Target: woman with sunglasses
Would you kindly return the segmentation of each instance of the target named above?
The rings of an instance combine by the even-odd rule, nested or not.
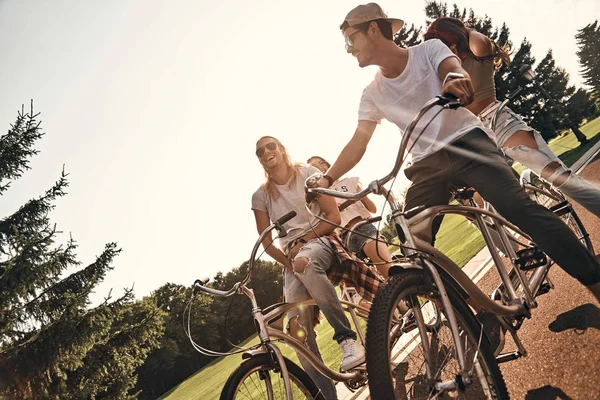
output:
[[[363,363],[365,359],[364,347],[356,339],[356,334],[352,329],[339,301],[334,286],[341,281],[352,282],[362,296],[371,301],[381,282],[375,274],[367,268],[356,263],[347,264],[350,256],[345,257],[334,237],[330,236],[341,220],[335,199],[327,196],[319,196],[310,204],[311,212],[306,209],[304,185],[306,179],[318,171],[315,167],[292,163],[285,147],[275,138],[266,136],[259,139],[256,145],[256,154],[265,172],[266,180],[252,196],[252,206],[258,232],[264,231],[270,223],[293,210],[297,215],[284,225],[288,236],[278,238],[278,246],[273,245],[273,239],[270,235],[265,238],[262,244],[267,254],[284,266],[284,297],[287,302],[297,302],[314,299],[334,330],[334,339],[342,346],[343,357],[340,370],[347,371]],[[310,308],[288,314],[290,334],[306,343],[314,354],[320,357],[313,328],[314,310]],[[337,398],[334,386],[330,380],[321,374],[305,359],[298,354],[301,364],[329,400]],[[322,222],[313,215],[318,215],[325,220],[334,223]]]
[[[600,189],[594,186],[568,169],[560,159],[554,154],[540,134],[524,122],[521,117],[505,106],[497,120],[495,134],[498,144],[507,156],[527,167],[551,183],[600,218]],[[499,102],[496,98],[494,78],[495,71],[503,64],[510,65],[510,59],[506,48],[501,47],[488,37],[465,26],[461,20],[449,17],[441,17],[432,22],[424,36],[424,40],[439,39],[447,46],[462,60],[462,66],[470,75],[474,91],[474,101],[466,108],[480,117],[486,126],[490,126],[492,116]]]

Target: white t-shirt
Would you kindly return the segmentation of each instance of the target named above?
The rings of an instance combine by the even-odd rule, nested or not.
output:
[[[315,173],[321,172],[316,168],[310,165],[299,167],[297,178],[295,182],[290,189],[288,183],[281,185],[275,185],[279,192],[278,198],[274,199],[269,196],[263,184],[259,188],[252,196],[252,209],[267,212],[271,221],[275,221],[286,214],[291,211],[296,211],[297,215],[283,225],[289,234],[279,240],[280,249],[285,249],[287,244],[311,230],[311,226],[315,226],[319,224],[320,220],[310,215],[306,209],[305,204],[305,195],[304,184],[306,179]],[[311,206],[312,212],[317,215],[322,214],[317,203],[313,202]]]
[[[376,74],[374,80],[364,89],[359,108],[359,120],[367,120],[379,123],[384,118],[398,126],[402,132],[415,115],[419,112],[425,103],[441,93],[442,81],[438,75],[438,69],[441,62],[449,57],[456,57],[447,46],[436,38],[408,48],[408,60],[405,70],[397,77],[392,79],[384,77],[379,70]],[[479,128],[483,130],[494,140],[493,132],[484,126],[478,118],[464,107],[456,110],[444,110],[431,122],[410,152],[413,163],[439,150],[447,144],[457,139],[474,128]],[[422,117],[412,134],[409,143],[408,150],[412,145],[421,131],[438,111],[440,107],[434,107]]]
[[[340,212],[341,216],[341,226],[345,227],[351,220],[359,216],[365,219],[371,217],[371,214],[360,200],[350,205]],[[333,183],[333,184],[330,188],[340,192],[358,193],[359,179],[356,177],[350,177],[348,178],[344,178]],[[336,198],[338,206],[344,203],[347,200]]]

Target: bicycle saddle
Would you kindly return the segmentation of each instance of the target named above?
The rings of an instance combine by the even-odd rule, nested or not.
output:
[[[468,186],[463,186],[465,187],[455,187],[451,188],[451,192],[454,199],[459,200],[469,200],[473,197],[476,192],[473,188]]]

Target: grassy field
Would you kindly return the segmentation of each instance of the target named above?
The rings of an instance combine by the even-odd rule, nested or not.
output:
[[[189,399],[206,400],[218,399],[221,391],[229,375],[242,361],[241,354],[219,358],[159,398],[161,399],[176,400],[185,400]],[[337,343],[332,340],[333,334],[333,328],[324,320],[317,330],[319,347],[324,360],[327,365],[336,370],[341,361],[342,355],[340,347]],[[299,364],[298,360],[294,351],[283,344],[280,348],[284,356]],[[241,346],[248,346],[258,342],[256,335],[242,344]],[[364,323],[362,326],[363,332],[367,331]]]
[[[230,373],[241,363],[241,355],[235,355],[216,360],[206,367],[163,395],[160,399],[177,400],[191,399],[206,400],[218,399],[221,390]],[[483,246],[483,240],[477,230],[469,224],[463,217],[453,215],[445,217],[436,241],[436,247],[446,254],[460,266],[466,264]],[[570,132],[551,141],[550,146],[557,155],[558,153],[566,164],[570,165],[595,143],[600,139],[600,117],[581,127],[582,132],[590,139],[590,143],[580,147],[574,135]],[[326,364],[333,368],[337,369],[341,360],[341,352],[339,346],[332,339],[333,331],[330,325],[324,320],[318,330],[318,343]],[[291,349],[283,346],[282,349],[285,356],[297,362],[297,358]],[[251,338],[246,343],[256,343],[256,338]],[[523,166],[515,166],[522,170]]]

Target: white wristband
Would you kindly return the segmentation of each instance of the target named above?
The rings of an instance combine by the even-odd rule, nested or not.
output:
[[[446,86],[444,85],[449,81],[454,79],[465,78],[465,75],[460,73],[453,72],[449,72],[446,76],[442,84],[442,86]]]

